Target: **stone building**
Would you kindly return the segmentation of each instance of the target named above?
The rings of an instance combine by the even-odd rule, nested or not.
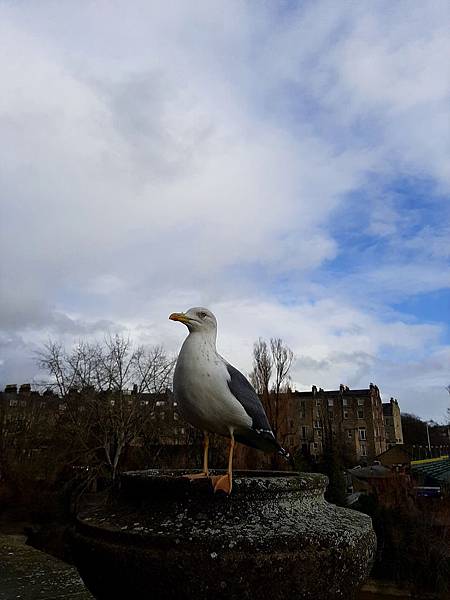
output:
[[[126,390],[121,393],[108,393],[87,389],[81,392],[75,389],[70,390],[63,398],[49,389],[41,393],[32,389],[30,384],[14,385],[6,385],[4,392],[0,392],[0,479],[3,464],[20,461],[42,461],[47,454],[63,455],[64,440],[61,436],[76,430],[80,432],[79,439],[88,444],[93,444],[92,435],[99,437],[99,432],[96,428],[96,420],[102,418],[109,424],[102,428],[112,436],[116,430],[118,436],[126,429],[126,421],[131,422],[130,429],[135,429],[136,435],[129,441],[124,457],[124,463],[127,468],[158,467],[186,468],[197,462],[191,458],[201,444],[202,433],[185,424],[178,415],[177,405],[170,390],[160,394],[137,394],[136,389]],[[139,418],[141,425],[133,425]],[[80,462],[84,455],[80,452]]]
[[[382,465],[389,468],[391,471],[402,472],[409,472],[411,465],[411,455],[409,449],[403,445],[397,444],[390,446],[386,451],[382,453],[377,457],[377,461]]]
[[[400,410],[396,400],[382,405],[378,386],[371,384],[368,388],[352,390],[342,384],[338,390],[324,390],[315,386],[308,392],[291,391],[279,395],[277,410],[267,410],[268,414],[277,415],[276,422],[271,424],[280,443],[292,453],[318,460],[326,452],[339,452],[347,465],[370,463],[389,446],[402,440]],[[179,416],[177,406],[170,389],[161,395],[137,394],[134,389],[122,394],[130,405],[137,404],[147,422],[147,440],[138,435],[131,445],[136,449],[143,446],[155,448],[155,454],[161,458],[161,466],[168,464],[179,467],[201,465],[202,433],[185,424]],[[0,442],[9,446],[17,436],[21,424],[26,416],[36,420],[36,414],[45,425],[61,422],[69,408],[68,403],[73,403],[73,393],[77,396],[75,405],[83,410],[83,398],[74,390],[65,399],[51,392],[42,394],[32,391],[29,385],[25,383],[18,391],[17,386],[8,386],[4,393],[0,393]],[[235,455],[235,467],[239,469],[254,468],[270,468],[276,469],[288,467],[281,457],[267,455],[238,444]],[[223,466],[228,446],[225,439],[211,439],[211,465]],[[262,399],[263,403],[275,401],[273,394],[270,399]],[[189,457],[196,455],[194,461]]]
[[[390,402],[386,403],[383,403],[383,415],[385,426],[387,449],[398,444],[403,444],[403,438],[401,416],[400,408],[397,400],[391,397]]]
[[[341,385],[339,390],[325,390],[313,386],[311,391],[305,392],[291,391],[278,397],[278,416],[277,423],[271,422],[272,426],[280,443],[293,454],[299,454],[318,461],[325,452],[339,452],[346,465],[359,464],[369,464],[387,448],[382,403],[378,387],[371,383],[368,388],[351,390],[348,386]],[[239,468],[283,468],[284,462],[276,457],[265,456],[260,452],[237,445],[236,461]],[[275,413],[272,405],[269,415]],[[269,400],[263,398],[263,404]]]
[[[283,403],[283,422],[279,432],[279,439],[289,447],[295,448],[304,454],[318,457],[323,454],[327,444],[331,445],[342,453],[348,462],[371,462],[375,457],[386,449],[386,440],[381,399],[378,387],[371,383],[368,388],[352,390],[347,386],[341,385],[339,390],[326,391],[313,385],[311,392],[290,392],[288,401]]]

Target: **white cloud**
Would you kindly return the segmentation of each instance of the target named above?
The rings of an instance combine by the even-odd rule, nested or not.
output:
[[[449,189],[444,134],[450,121],[448,98],[446,4],[380,3],[371,8],[325,2],[303,5],[288,11],[236,2],[159,4],[145,2],[108,4],[81,2],[74,5],[46,2],[35,5],[3,5],[0,9],[0,61],[4,88],[0,100],[2,212],[0,227],[2,255],[9,257],[2,267],[2,326],[12,337],[3,352],[18,361],[28,343],[37,344],[49,335],[94,335],[103,328],[125,328],[144,341],[165,341],[173,351],[181,337],[166,320],[169,311],[203,303],[216,309],[223,325],[222,348],[248,371],[252,344],[258,336],[282,335],[300,357],[293,375],[299,385],[331,386],[393,376],[378,367],[387,351],[421,355],[425,346],[435,353],[444,328],[409,321],[387,308],[391,298],[450,287],[445,226],[437,232],[425,224],[419,234],[410,232],[412,220],[370,180],[414,175],[429,178],[437,190]],[[322,269],[342,253],[342,243],[333,233],[334,220],[354,206],[357,192],[368,220],[361,228],[390,244],[389,258],[324,282]],[[421,260],[411,265],[403,249],[420,253]],[[8,369],[4,360],[3,377],[15,377],[20,369]],[[34,373],[28,360],[24,360],[24,378]]]

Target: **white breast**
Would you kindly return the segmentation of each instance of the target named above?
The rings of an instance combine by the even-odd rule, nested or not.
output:
[[[234,430],[241,430],[251,426],[252,420],[239,402],[233,395],[228,386],[229,375],[224,361],[217,353],[213,344],[205,337],[197,333],[191,333],[185,341],[179,355],[174,376],[174,392],[181,414],[189,423],[203,430],[227,436]]]

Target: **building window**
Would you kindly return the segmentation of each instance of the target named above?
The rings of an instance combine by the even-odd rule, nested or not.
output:
[[[361,444],[360,449],[361,447],[361,456],[367,456],[367,448],[365,444]]]
[[[364,417],[364,409],[362,408],[358,408],[358,419],[363,419]]]
[[[352,439],[353,438],[353,434],[352,430],[348,429],[350,430],[347,430],[347,435],[348,439]]]
[[[316,420],[314,423],[314,427],[317,429],[321,429],[321,425],[320,420]]]
[[[328,401],[328,405],[329,407],[333,407],[334,404],[334,400],[331,398],[329,398]]]
[[[320,407],[321,406],[321,402],[319,398],[317,398],[315,402],[316,403],[316,407]]]
[[[358,406],[364,406],[364,399],[360,398],[358,398]]]
[[[18,403],[16,399],[11,399],[9,402],[9,406],[12,407],[13,407],[17,406],[17,402]]]
[[[343,415],[344,419],[348,419],[349,418],[349,414],[348,410],[344,410],[343,413]]]
[[[343,406],[346,407],[348,406],[348,400],[347,398],[343,398],[342,403],[343,401]]]
[[[306,426],[302,426],[301,428],[301,432],[302,438],[306,438],[307,436],[307,428]]]
[[[302,400],[300,407],[300,417],[301,419],[305,419],[306,417],[306,409],[305,404]]]
[[[313,445],[314,449],[318,449],[318,442],[314,442]]]
[[[366,429],[364,428],[359,428],[359,439],[362,440],[366,440]]]
[[[173,414],[173,419],[176,420],[180,419],[179,418],[178,414],[176,413]]]

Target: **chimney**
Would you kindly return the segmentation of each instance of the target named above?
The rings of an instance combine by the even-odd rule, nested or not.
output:
[[[312,387],[312,393],[314,397],[317,393],[317,388],[314,384]]]
[[[15,384],[7,384],[5,388],[5,393],[13,394],[17,394],[17,385]]]

